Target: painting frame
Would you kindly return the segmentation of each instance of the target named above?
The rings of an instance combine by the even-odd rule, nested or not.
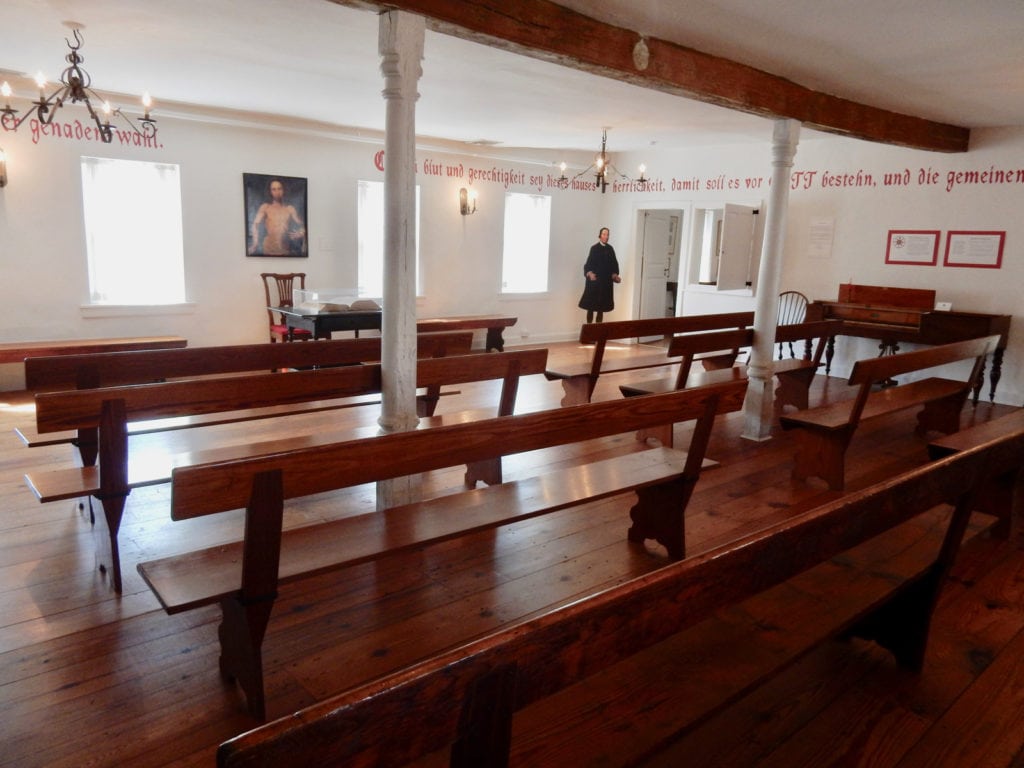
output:
[[[936,266],[938,262],[939,245],[941,230],[925,230],[897,229],[888,231],[885,264],[925,266]]]
[[[1006,236],[1006,231],[954,230],[947,232],[947,237],[943,265],[947,267],[997,269],[1001,269]]]
[[[308,179],[277,174],[243,173],[244,223],[245,253],[249,257],[309,258],[308,216]]]

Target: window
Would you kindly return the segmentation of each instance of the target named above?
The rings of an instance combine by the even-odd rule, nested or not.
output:
[[[185,293],[181,199],[178,165],[91,157],[81,157],[84,218],[89,276],[90,303],[106,305],[163,305],[185,303]]]
[[[360,296],[378,298],[383,296],[384,254],[384,186],[382,182],[359,180],[357,185],[357,272],[358,292]],[[420,199],[420,188],[418,184],[415,189],[416,223],[416,293],[421,296],[420,285],[419,252],[420,232],[419,221]]]
[[[550,196],[519,193],[507,193],[506,198],[504,224],[504,239],[502,263],[502,293],[542,293],[548,290],[548,273],[550,230]]]

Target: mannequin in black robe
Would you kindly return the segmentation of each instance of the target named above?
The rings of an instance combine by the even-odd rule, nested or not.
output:
[[[613,284],[621,282],[618,263],[613,247],[608,244],[609,228],[602,228],[599,233],[599,240],[591,248],[583,268],[585,279],[584,290],[578,305],[587,311],[587,323],[594,322],[596,312],[596,322],[602,322],[604,312],[614,309]]]

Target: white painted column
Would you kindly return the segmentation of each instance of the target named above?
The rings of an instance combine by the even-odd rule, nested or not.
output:
[[[414,429],[418,422],[416,407],[415,184],[415,106],[423,56],[425,23],[423,17],[400,11],[385,11],[379,16],[379,50],[384,81],[383,97],[386,102],[384,191],[384,266],[382,328],[382,406],[379,424],[383,433]],[[419,499],[419,477],[406,477],[379,482],[377,488],[377,508],[382,509]]]
[[[754,325],[754,342],[748,367],[748,385],[744,406],[744,427],[742,438],[761,441],[769,439],[774,409],[773,376],[773,347],[778,308],[778,300],[790,185],[791,172],[799,138],[800,122],[790,119],[777,119],[774,125],[772,147],[772,173],[764,240],[759,270]]]

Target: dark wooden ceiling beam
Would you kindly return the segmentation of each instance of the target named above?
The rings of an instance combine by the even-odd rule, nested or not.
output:
[[[331,0],[339,4],[376,10],[399,9],[424,16],[430,29],[649,88],[769,118],[792,118],[811,128],[877,142],[940,152],[966,152],[969,144],[969,129],[885,110],[806,88],[786,79],[746,65],[657,38],[645,38],[650,63],[641,70],[634,61],[634,48],[641,38],[637,32],[601,22],[547,0],[392,0],[383,3],[360,0]]]

